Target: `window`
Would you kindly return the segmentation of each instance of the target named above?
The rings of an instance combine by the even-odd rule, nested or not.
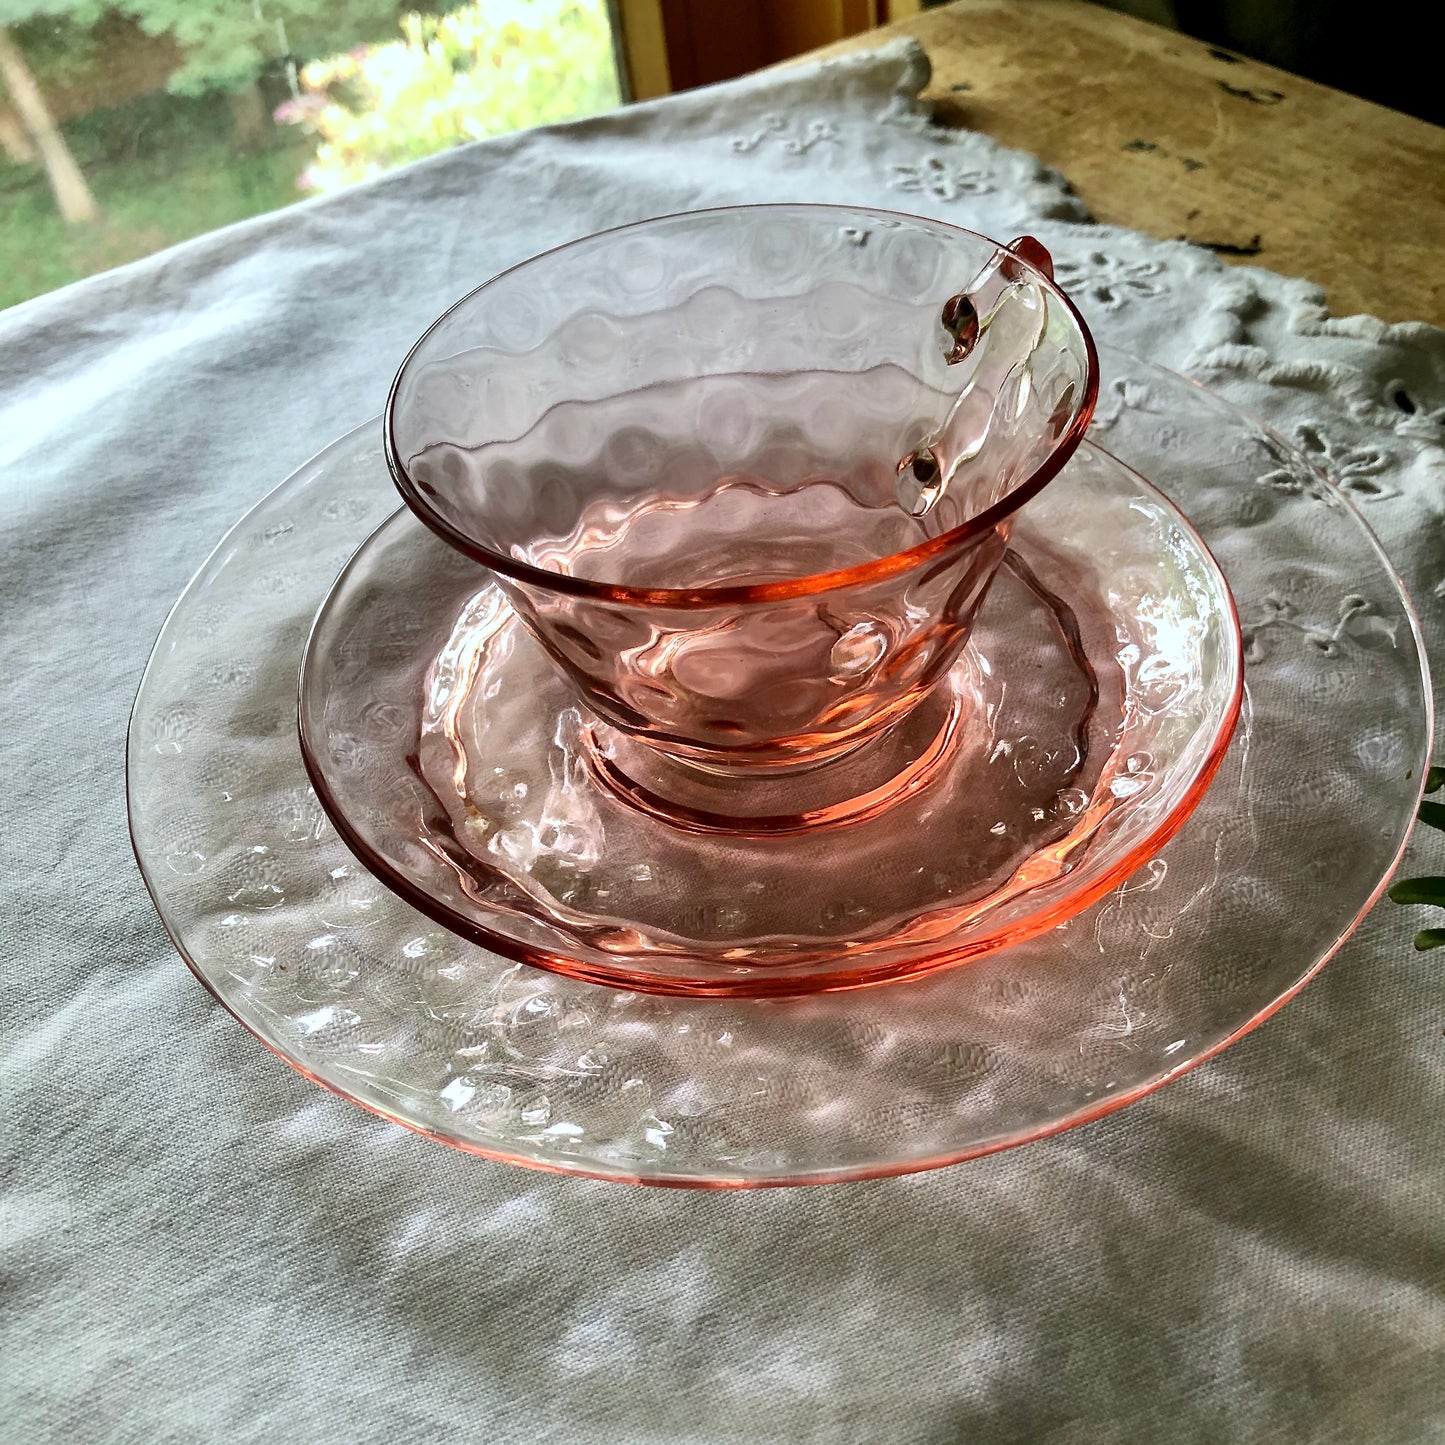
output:
[[[367,178],[449,146],[531,125],[577,118],[638,98],[728,78],[919,10],[925,0],[422,0],[26,0],[0,0],[0,308],[211,229]]]
[[[0,307],[14,303],[208,230],[382,173],[393,166],[471,139],[602,111],[622,100],[608,0],[482,0],[418,11],[389,0],[0,0]]]

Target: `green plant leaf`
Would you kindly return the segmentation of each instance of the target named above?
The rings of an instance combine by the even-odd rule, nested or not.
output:
[[[1409,905],[1430,904],[1445,907],[1445,877],[1434,876],[1400,880],[1389,889],[1389,897],[1396,903]]]
[[[1431,802],[1426,801],[1420,805],[1418,816],[1420,820],[1428,825],[1438,829],[1445,830],[1445,803]]]
[[[1438,791],[1445,786],[1445,767],[1433,766],[1428,769],[1424,792],[1431,793]]]
[[[1414,942],[1415,949],[1422,952],[1437,948],[1445,945],[1445,929],[1438,928],[1420,931],[1415,937]]]

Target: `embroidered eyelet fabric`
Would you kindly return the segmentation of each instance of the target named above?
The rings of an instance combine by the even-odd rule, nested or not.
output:
[[[8,765],[0,837],[0,1180],[0,1436],[3,1440],[421,1442],[1422,1441],[1445,1429],[1445,984],[1439,955],[1410,948],[1429,911],[1381,903],[1318,980],[1256,1032],[1157,1094],[1088,1127],[948,1170],[870,1183],[711,1196],[535,1174],[459,1155],[321,1092],[261,1049],[188,974],[151,906],[127,844],[122,758],[128,713],[148,652],[171,603],[231,523],[310,455],[378,410],[405,349],[447,304],[498,270],[564,240],[649,215],[752,200],[827,201],[919,211],[996,237],[1037,234],[1100,339],[1201,380],[1281,431],[1357,504],[1406,580],[1440,677],[1445,666],[1445,332],[1328,314],[1317,286],[1091,222],[1062,177],[980,135],[937,128],[916,99],[929,75],[923,52],[904,43],[866,56],[766,76],[450,152],[348,192],[227,229],[0,314],[0,677]],[[1100,393],[1101,426],[1149,400],[1120,376]],[[1420,833],[1402,871],[1445,872],[1441,834]],[[1257,484],[1285,492],[1318,484],[1284,459]],[[1299,787],[1328,785],[1299,758]]]

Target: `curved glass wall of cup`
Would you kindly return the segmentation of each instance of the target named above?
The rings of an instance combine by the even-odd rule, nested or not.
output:
[[[652,220],[564,246],[504,273],[459,302],[424,335],[400,370],[387,407],[388,456],[403,499],[443,539],[496,573],[512,605],[597,718],[678,758],[725,769],[789,768],[837,757],[875,736],[925,696],[958,657],[1003,554],[1014,512],[1058,473],[1082,437],[1097,395],[1097,360],[1084,323],[1047,273],[1048,253],[1026,237],[1009,248],[968,231],[916,217],[839,207],[771,205],[720,209]]]

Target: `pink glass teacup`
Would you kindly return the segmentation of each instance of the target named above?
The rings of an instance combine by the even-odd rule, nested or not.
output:
[[[388,461],[405,502],[435,532],[494,573],[512,606],[593,716],[676,760],[718,772],[753,775],[810,768],[876,738],[923,699],[957,659],[1006,548],[1014,512],[1056,475],[1081,440],[1094,408],[1099,367],[1081,316],[1053,282],[1047,251],[1029,237],[1005,245],[934,220],[834,206],[760,205],[663,217],[570,243],[506,271],[450,308],[415,345],[395,380],[385,413]]]

